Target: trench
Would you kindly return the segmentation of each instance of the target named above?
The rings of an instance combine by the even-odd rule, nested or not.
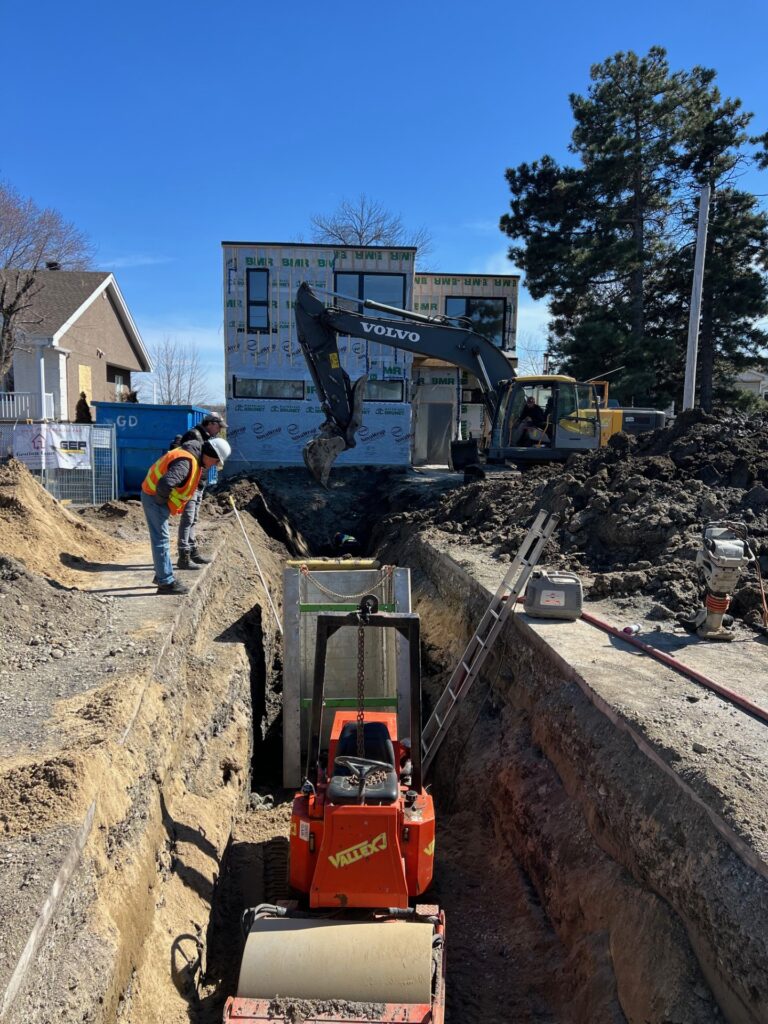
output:
[[[520,638],[505,633],[489,659],[436,762],[431,784],[438,818],[433,895],[447,913],[447,1024],[521,1022],[591,1024],[598,1022],[710,1022],[753,1019],[738,1008],[724,1015],[718,1005],[729,1001],[689,925],[632,863],[626,849],[600,816],[609,814],[584,799],[577,764],[616,753],[573,689],[562,682],[542,695],[533,693],[538,653],[519,648]],[[292,794],[280,788],[282,663],[279,644],[268,635],[259,605],[252,605],[227,626],[218,638],[242,646],[247,666],[247,695],[252,726],[247,762],[236,767],[248,780],[234,815],[226,820],[226,835],[204,901],[208,916],[198,926],[194,964],[181,979],[156,957],[137,958],[130,985],[153,995],[157,1019],[212,1024],[221,1020],[226,997],[234,993],[244,942],[239,921],[245,908],[279,895]],[[421,615],[424,712],[435,702],[479,617],[477,600],[436,578],[427,559],[412,560],[414,610]],[[384,561],[408,564],[413,551],[406,536],[380,540],[375,517],[369,514],[354,525],[362,549]],[[292,522],[287,501],[270,512],[274,541],[306,537],[304,552],[328,553],[328,527],[308,534],[306,522]],[[173,945],[188,932],[183,909],[157,899],[161,930]],[[147,1003],[121,999],[119,1019],[132,1024],[146,1020]],[[583,750],[566,751],[583,729]],[[629,781],[625,801],[634,800]],[[383,511],[397,512],[390,500]],[[255,510],[253,529],[263,514]]]

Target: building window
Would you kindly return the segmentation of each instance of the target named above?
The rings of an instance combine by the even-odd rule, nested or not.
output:
[[[382,381],[369,379],[366,385],[365,394],[365,401],[388,402],[400,402],[404,401],[404,382],[400,380]]]
[[[493,298],[471,297],[447,297],[445,301],[445,314],[451,318],[462,318],[469,321],[473,330],[477,333],[485,337],[498,347],[503,349],[504,345],[506,318],[506,298]]]
[[[246,378],[233,376],[233,398],[270,399],[290,400],[301,401],[305,396],[305,382],[293,380],[273,380]]]
[[[351,299],[363,300],[368,299],[401,309],[405,308],[406,294],[405,274],[384,274],[337,272],[334,276],[334,291]],[[358,303],[351,303],[350,308],[355,312],[359,312],[361,308]],[[389,316],[390,314],[375,312],[376,316]]]
[[[123,394],[129,392],[131,385],[130,371],[125,369],[108,364],[106,368],[106,382],[114,386],[114,393],[118,398]]]
[[[269,271],[265,269],[247,269],[246,276],[247,322],[247,329],[249,333],[265,333],[269,331],[269,307],[268,303],[269,285]]]

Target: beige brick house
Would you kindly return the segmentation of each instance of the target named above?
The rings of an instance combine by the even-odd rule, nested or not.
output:
[[[31,307],[25,311],[14,354],[13,370],[5,390],[0,392],[0,419],[41,418],[73,421],[79,393],[84,390],[89,402],[114,400],[131,388],[131,373],[151,371],[151,360],[115,279],[111,272],[47,270],[38,273],[36,284],[40,285],[33,298]]]

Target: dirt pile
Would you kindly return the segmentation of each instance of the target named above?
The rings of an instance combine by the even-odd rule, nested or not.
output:
[[[732,415],[726,423],[698,411],[680,416],[672,427],[634,438],[621,434],[610,439],[608,446],[590,454],[571,456],[565,465],[540,466],[508,478],[487,477],[442,498],[437,508],[393,517],[432,525],[460,540],[488,547],[505,560],[515,555],[533,513],[540,507],[560,514],[561,524],[544,557],[547,565],[586,573],[590,597],[623,597],[637,593],[653,599],[651,617],[662,619],[697,606],[701,589],[694,562],[704,524],[713,520],[742,521],[748,526],[751,548],[759,559],[764,576],[768,575],[768,415],[749,418]],[[760,594],[753,568],[742,575],[732,603],[732,613],[750,623],[760,622]]]
[[[123,501],[109,501],[97,506],[82,506],[77,509],[77,514],[80,519],[96,528],[100,532],[105,533],[114,539],[132,542],[147,542],[147,527],[141,503],[138,499],[128,499]]]
[[[122,548],[101,532],[69,512],[41,486],[20,462],[12,460],[0,467],[0,553],[19,559],[32,571],[68,584],[74,583],[80,575],[69,568],[79,562],[100,563],[119,558]]]

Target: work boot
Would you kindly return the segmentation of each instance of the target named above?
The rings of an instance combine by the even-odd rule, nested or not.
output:
[[[157,594],[183,595],[189,593],[189,587],[175,579],[169,583],[158,585],[157,590]]]
[[[183,570],[198,570],[200,567],[191,560],[192,556],[190,552],[179,552],[177,564],[177,568]]]
[[[190,557],[191,561],[199,565],[210,564],[212,559],[203,555],[198,547],[194,547],[190,553]]]

